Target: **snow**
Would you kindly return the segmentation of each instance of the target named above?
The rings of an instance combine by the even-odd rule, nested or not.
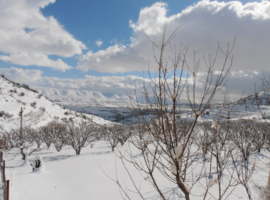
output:
[[[65,200],[72,200],[76,199],[85,200],[91,199],[100,200],[117,200],[122,199],[119,189],[116,183],[108,178],[116,179],[116,175],[124,188],[128,188],[134,190],[130,179],[119,159],[110,149],[107,143],[103,141],[98,141],[93,148],[87,147],[82,150],[82,154],[79,156],[74,155],[74,150],[67,146],[63,148],[61,152],[56,152],[52,146],[49,150],[44,150],[35,153],[29,157],[29,162],[33,162],[37,156],[42,156],[44,162],[46,166],[45,170],[32,171],[31,165],[21,165],[23,162],[18,155],[14,158],[16,151],[5,152],[4,157],[7,163],[6,172],[7,179],[9,179],[11,186],[10,190],[11,200],[24,200],[35,199],[46,200],[50,199]],[[269,167],[269,153],[265,152],[257,155],[257,160],[258,164],[250,182],[259,186],[264,187],[267,183]],[[158,199],[157,194],[151,185],[143,175],[139,173],[130,163],[125,163],[132,176],[136,184],[141,186],[142,193],[150,199]],[[229,199],[248,199],[243,186],[237,186],[233,192]],[[172,191],[168,188],[174,188],[172,184],[158,173],[155,174],[164,191]],[[200,200],[203,189],[198,183],[191,191],[191,199]],[[213,195],[218,191],[216,181],[210,179],[208,184],[211,185],[210,191]],[[260,190],[252,184],[251,189],[254,196],[260,196]],[[130,192],[131,199],[140,199],[138,194]],[[198,166],[198,170],[193,173],[198,175],[200,166]],[[125,147],[118,146],[118,151]],[[172,165],[172,173],[176,173],[175,168],[174,170]],[[139,154],[136,159],[140,159]],[[188,183],[184,184],[188,187]],[[133,147],[134,152],[137,152]]]
[[[79,122],[83,120],[83,115],[67,109],[65,109],[61,106],[38,93],[33,92],[17,85],[9,81],[2,77],[0,77],[0,84],[1,88],[0,93],[0,110],[11,115],[11,117],[0,117],[0,127],[6,130],[9,130],[16,127],[16,128],[20,126],[20,118],[19,113],[23,107],[23,117],[25,126],[30,125],[34,128],[39,127],[48,123],[54,120],[58,119],[60,120],[64,118],[73,118],[73,120]],[[110,122],[99,117],[88,114],[83,114],[89,118],[93,118],[93,121],[98,124],[106,124]],[[34,107],[30,105],[34,102],[36,102],[36,106]]]
[[[133,165],[125,162],[124,166],[116,153],[129,147],[135,159],[139,161],[142,156],[135,147],[128,142],[123,146],[118,146],[114,154],[110,147],[104,140],[100,140],[91,148],[88,146],[82,149],[81,155],[77,156],[71,146],[66,146],[58,153],[53,146],[48,149],[43,149],[34,153],[25,161],[21,160],[19,150],[15,148],[3,154],[6,161],[6,176],[10,181],[10,200],[29,200],[33,199],[46,200],[50,199],[65,200],[86,200],[90,199],[99,200],[117,200],[122,199],[117,183],[118,179],[125,191],[129,194],[131,199],[140,199],[139,195],[135,192],[130,192],[128,189],[135,190],[132,182],[128,174],[125,169],[126,166],[132,177],[134,182],[148,199],[159,199],[157,193],[151,185],[149,176],[139,173]],[[23,115],[24,125],[30,125],[37,127],[44,125],[53,120],[60,120],[63,118],[71,118],[78,123],[84,119],[83,115],[93,119],[95,123],[104,125],[112,122],[89,114],[79,114],[74,111],[66,109],[42,96],[39,94],[18,86],[2,77],[0,77],[0,83],[1,87],[0,94],[0,111],[6,112],[5,116],[0,117],[0,127],[5,130],[19,127],[20,123],[19,111],[23,107]],[[250,159],[256,162],[256,167],[248,186],[254,199],[260,199],[265,190],[268,178],[270,166],[269,162],[270,156],[269,151],[263,150],[259,153],[254,153]],[[270,110],[268,105],[261,106],[261,112],[254,105],[253,110],[247,110],[243,100],[238,102],[239,106],[230,113],[231,120],[237,121],[246,120],[252,120],[261,121],[270,116]],[[202,199],[202,195],[205,187],[209,186],[209,192],[215,196],[218,192],[217,176],[211,178],[205,177],[198,183],[191,187],[185,181],[184,186],[190,191],[191,199],[198,200]],[[174,185],[159,172],[155,170],[154,174],[162,190],[169,199],[184,199],[183,194],[176,190]],[[210,110],[208,114],[200,113],[199,122],[207,121],[213,122],[212,127],[219,129],[219,124],[213,120],[217,120],[217,112]],[[244,187],[240,185],[233,189],[229,199],[235,200],[248,198]],[[209,159],[207,154],[196,161],[193,173],[195,177],[202,171],[203,159]],[[270,94],[266,92],[262,92],[257,95],[260,100],[266,104]],[[30,164],[38,158],[42,160],[41,168],[33,170]],[[187,108],[186,112],[180,116],[193,121],[192,114]],[[102,102],[103,96],[97,93],[91,93],[92,97],[97,99],[97,103]],[[174,174],[178,173],[175,165],[168,164],[168,169]],[[70,94],[82,97],[87,93],[74,93],[66,90],[65,95]],[[182,152],[181,144],[175,149],[176,157]],[[229,168],[224,171],[224,177],[223,182],[226,184]],[[227,113],[224,111],[219,113],[222,120],[226,119]],[[224,153],[217,144],[216,150],[219,154]],[[252,97],[249,97],[244,101],[253,104]],[[60,91],[53,91],[56,96]],[[33,106],[32,102],[36,102],[36,106]],[[75,109],[77,104],[72,104]],[[87,104],[84,104],[87,111]],[[227,105],[228,109],[232,105]]]
[[[79,90],[66,89],[50,88],[40,87],[35,89],[37,90],[37,91],[53,100],[53,101],[62,102],[70,102],[75,103],[73,102],[82,103],[94,103],[92,102],[99,103],[106,103],[110,104],[122,102],[121,103],[129,102],[130,100],[128,96],[126,95],[114,95],[110,97],[104,95],[103,93],[95,91]]]
[[[124,168],[120,163],[118,158],[111,152],[107,144],[103,141],[96,144],[93,148],[87,147],[83,149],[82,155],[78,156],[74,156],[74,150],[69,147],[64,147],[61,152],[56,152],[52,146],[49,150],[44,150],[35,154],[29,158],[30,162],[34,160],[36,155],[42,155],[46,167],[45,171],[33,172],[30,165],[25,165],[21,166],[22,161],[18,155],[14,160],[14,152],[6,153],[4,158],[7,162],[7,179],[9,179],[11,184],[10,192],[11,196],[11,200],[28,200],[33,199],[46,200],[50,199],[65,200],[71,200],[78,199],[82,200],[93,199],[97,200],[108,199],[121,199],[118,186],[105,175],[104,172],[110,177],[115,178],[115,170],[119,171],[118,172],[119,179],[124,180],[127,184],[131,185]],[[138,172],[129,166],[132,172],[138,175]],[[133,196],[135,200],[137,195],[133,194]],[[115,168],[115,161],[117,164],[117,168]],[[140,175],[136,177],[143,179]]]

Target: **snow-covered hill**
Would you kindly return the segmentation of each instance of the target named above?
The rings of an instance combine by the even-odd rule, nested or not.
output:
[[[56,102],[67,102],[86,103],[90,103],[94,102],[103,103],[111,103],[128,102],[130,101],[128,96],[127,95],[123,95],[119,96],[120,95],[114,95],[110,97],[104,95],[103,93],[94,91],[80,90],[65,89],[49,88],[41,88],[43,87],[35,89],[45,96]]]
[[[270,91],[264,91],[266,90],[253,94],[255,95],[250,95],[244,98],[239,99],[237,102],[237,104],[241,104],[254,105],[264,105],[269,106],[270,104]]]
[[[18,128],[20,124],[20,120],[19,113],[22,107],[23,111],[23,122],[25,126],[30,125],[36,127],[44,125],[53,120],[69,119],[71,118],[75,121],[79,122],[88,118],[93,118],[94,122],[98,124],[104,124],[109,122],[101,118],[91,115],[78,113],[74,111],[68,110],[57,104],[41,94],[25,85],[21,85],[17,83],[11,81],[7,79],[3,76],[0,76],[0,128],[6,130],[14,128]]]

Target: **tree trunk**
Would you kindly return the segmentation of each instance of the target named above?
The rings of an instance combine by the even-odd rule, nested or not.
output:
[[[80,155],[80,153],[81,149],[76,149],[78,150],[74,150],[76,151],[76,155]]]
[[[21,148],[20,147],[20,151],[22,156],[22,160],[25,160],[26,156],[26,155],[23,150],[25,149]]]

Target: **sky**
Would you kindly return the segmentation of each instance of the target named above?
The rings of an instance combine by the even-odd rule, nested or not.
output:
[[[192,67],[195,53],[196,59],[200,59],[200,66],[197,77],[198,93],[202,92],[207,70],[206,66],[203,61],[203,56],[208,57],[209,53],[215,55],[218,43],[225,52],[229,43],[231,48],[236,37],[235,46],[232,51],[233,63],[227,78],[226,84],[232,99],[237,99],[243,94],[254,94],[255,85],[259,85],[263,69],[265,74],[269,76],[270,28],[270,2],[243,0],[239,1],[179,0],[156,1],[108,0],[93,1],[83,0],[0,0],[0,73],[17,82],[24,83],[34,87],[44,87],[96,91],[121,95],[133,88],[134,80],[139,80],[138,86],[142,87],[142,81],[150,82],[147,72],[149,70],[153,76],[158,68],[153,56],[158,53],[158,49],[153,50],[153,45],[150,40],[160,45],[164,24],[167,23],[167,37],[178,27],[171,45],[179,50],[181,46],[188,46],[187,61]],[[219,71],[224,61],[224,54],[220,51],[217,57],[215,69]],[[174,56],[168,47],[163,56],[169,60]],[[192,73],[191,67],[190,70],[186,69],[186,73]],[[144,71],[145,77],[141,77]]]

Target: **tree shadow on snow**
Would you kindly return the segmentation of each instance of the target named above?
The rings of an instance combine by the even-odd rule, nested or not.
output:
[[[52,162],[56,161],[65,160],[72,157],[76,157],[76,155],[60,155],[56,156],[48,157],[43,157],[43,160],[46,164],[46,162]]]
[[[87,155],[96,155],[94,156],[101,155],[111,154],[114,152],[110,151],[104,151],[102,152],[91,152],[82,154],[82,156]]]

